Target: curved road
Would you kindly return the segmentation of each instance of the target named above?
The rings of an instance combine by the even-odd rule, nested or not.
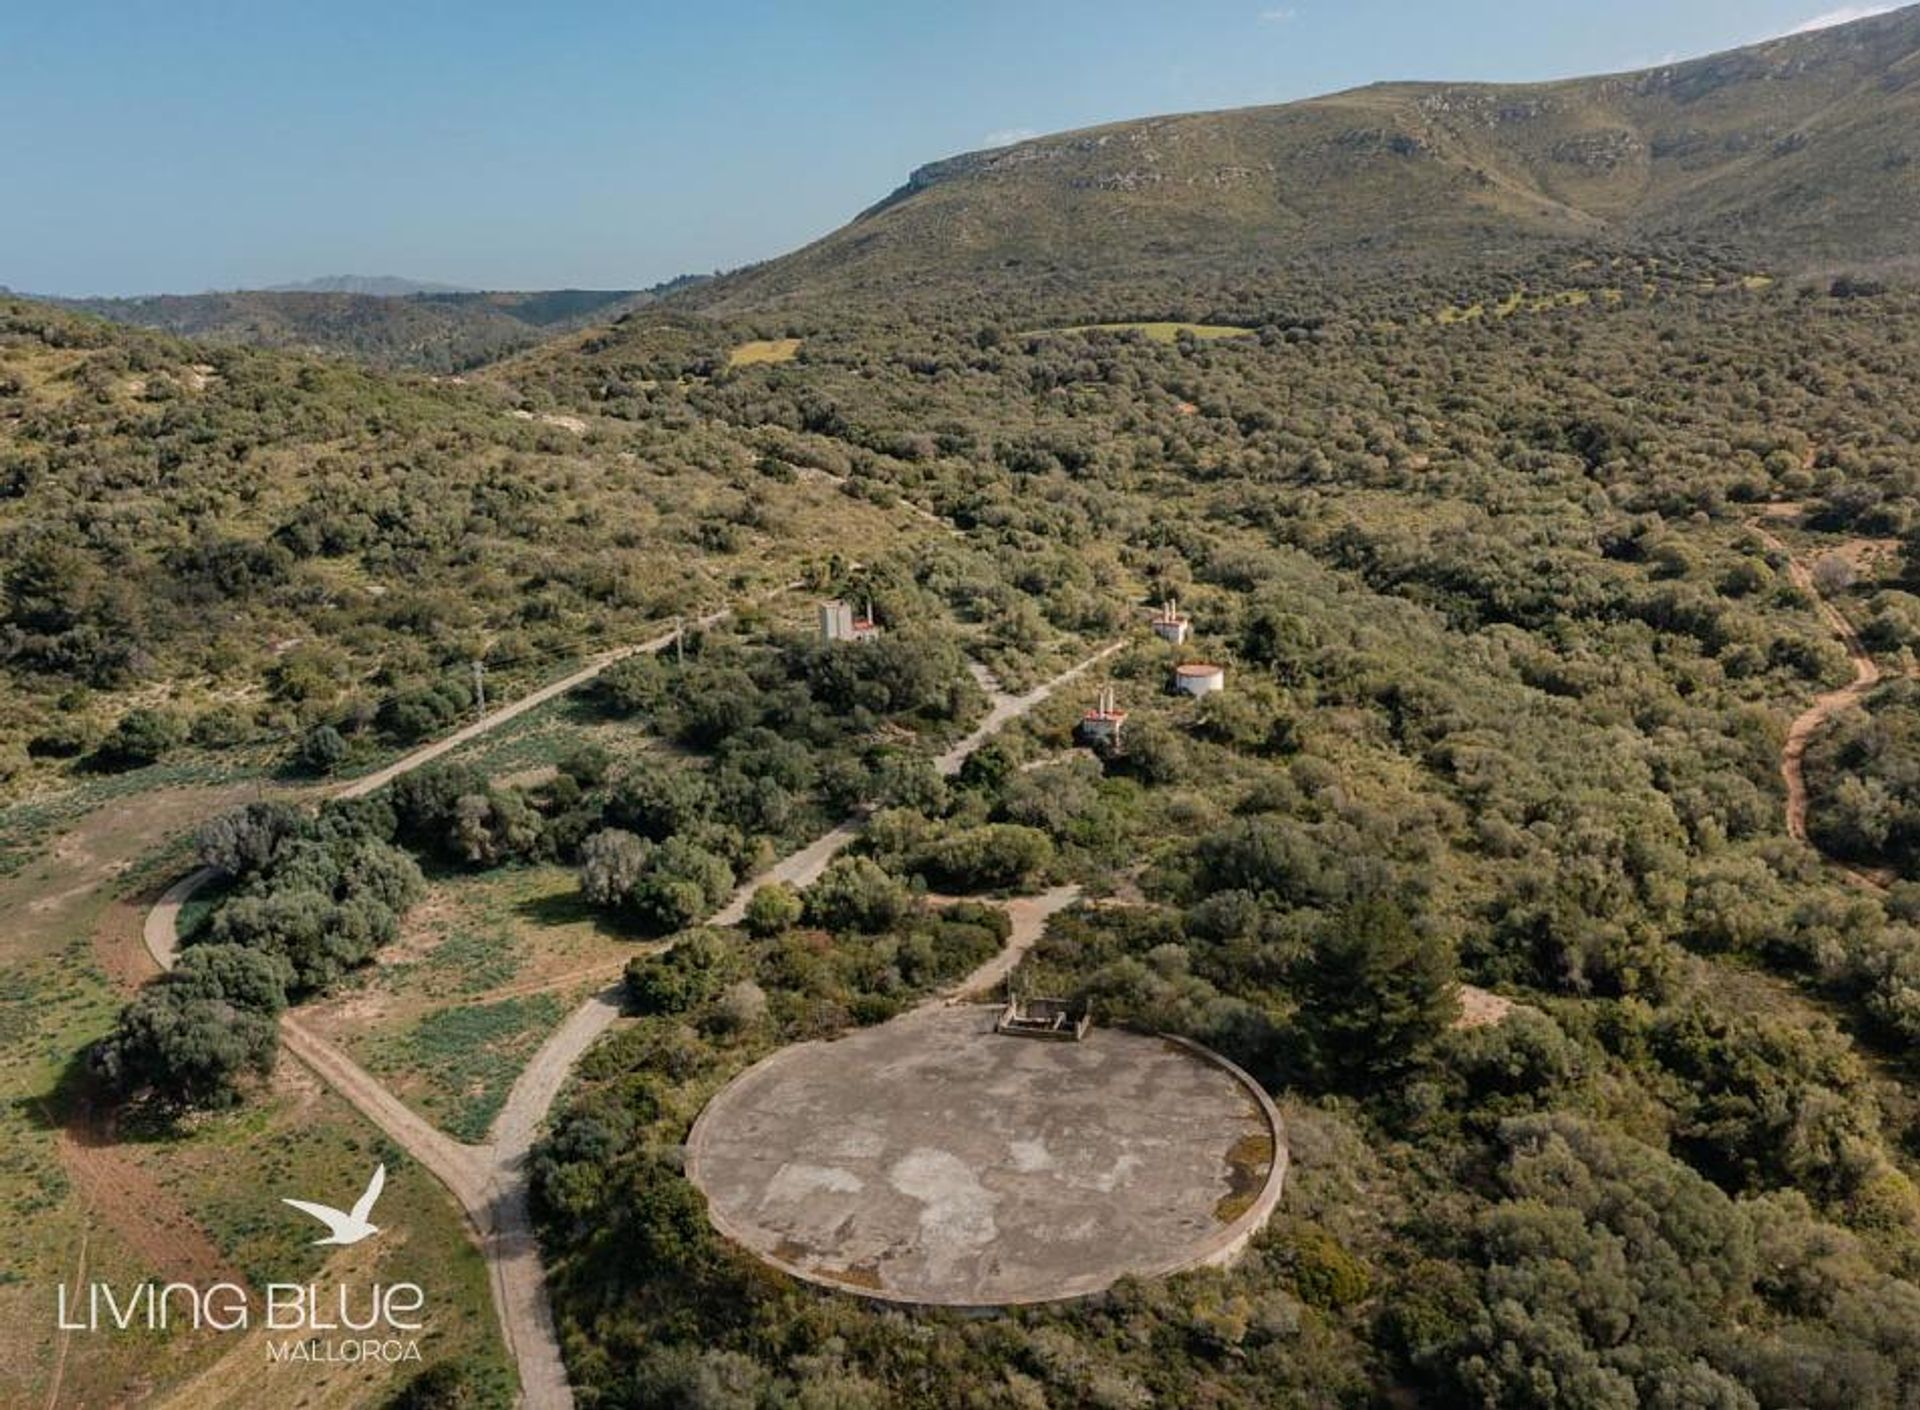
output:
[[[291,1011],[281,1019],[282,1040],[291,1052],[432,1172],[455,1197],[481,1241],[507,1352],[517,1366],[525,1410],[569,1410],[573,1402],[553,1323],[528,1202],[527,1161],[539,1129],[576,1062],[621,1014],[621,984],[616,982],[578,1007],[549,1038],[518,1077],[482,1145],[457,1143],[414,1113],[340,1048],[302,1026]],[[671,631],[644,643],[603,654],[581,669],[335,792],[335,797],[361,796],[538,706],[590,681],[614,662],[632,655],[663,650],[675,637]],[[862,831],[864,818],[853,817],[739,887],[711,923],[737,924],[757,887],[774,879],[805,886]],[[1016,697],[997,693],[984,723],[936,761],[941,773],[951,776],[991,736],[1122,647],[1116,641],[1036,689]],[[204,867],[169,886],[145,918],[142,936],[160,967],[170,969],[176,957],[178,914],[185,901],[218,874]],[[1016,913],[1014,937],[1003,954],[1032,945],[1052,912],[1071,902],[1073,896],[1050,891],[1029,919]],[[697,620],[706,627],[729,615],[721,610]]]
[[[1764,543],[1784,557],[1789,580],[1812,600],[1817,612],[1844,646],[1855,674],[1852,682],[1842,688],[1818,695],[1809,707],[1790,724],[1781,754],[1781,773],[1786,789],[1785,829],[1793,839],[1813,846],[1808,830],[1808,794],[1804,774],[1804,756],[1814,736],[1840,711],[1856,703],[1884,679],[1882,670],[1869,654],[1851,622],[1820,593],[1812,570],[1782,540],[1755,522],[1749,526]],[[1881,892],[1887,888],[1883,879],[1828,856],[1827,862],[1855,883]]]

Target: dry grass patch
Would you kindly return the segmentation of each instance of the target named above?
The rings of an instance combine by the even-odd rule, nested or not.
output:
[[[730,351],[728,361],[731,367],[784,363],[793,360],[797,356],[802,340],[796,337],[775,339],[752,340],[739,345]]]

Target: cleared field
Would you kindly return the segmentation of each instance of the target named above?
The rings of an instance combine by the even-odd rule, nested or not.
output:
[[[436,1183],[289,1058],[246,1107],[198,1117],[172,1133],[113,1127],[83,1114],[77,1053],[107,1028],[131,987],[152,972],[139,937],[139,921],[157,881],[179,869],[190,826],[253,792],[230,787],[161,789],[115,800],[81,816],[0,885],[0,911],[10,920],[0,950],[0,1203],[12,1234],[0,1258],[0,1405],[261,1404],[264,1347],[241,1338],[191,1330],[61,1335],[52,1312],[55,1286],[89,1281],[196,1280],[217,1269],[256,1283],[321,1278],[338,1269],[310,1244],[314,1230],[279,1203],[281,1195],[311,1197],[360,1188],[377,1158],[390,1164],[380,1223],[392,1232],[356,1251],[375,1277],[419,1281],[429,1294],[429,1329],[419,1345],[426,1361],[450,1356],[504,1381],[506,1368],[489,1305],[485,1266]],[[282,1368],[276,1398],[320,1408],[381,1404],[418,1364]]]
[[[535,866],[437,878],[424,901],[409,914],[401,936],[353,985],[301,1010],[303,1023],[342,1047],[408,1104],[457,1140],[480,1141],[526,1061],[580,999],[616,976],[640,943],[608,927],[580,898],[574,872],[558,866]]]
[[[1157,321],[1107,322],[1033,330],[1022,337],[1050,333],[1113,332],[1139,332],[1151,342],[1173,344],[1183,335],[1202,340],[1216,340],[1254,337],[1256,330],[1239,326]]]
[[[801,338],[789,338],[753,340],[737,346],[730,351],[728,361],[732,367],[782,363],[790,361],[796,356],[802,343]]]

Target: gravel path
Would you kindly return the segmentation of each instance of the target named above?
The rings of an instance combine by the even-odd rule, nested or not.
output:
[[[507,1349],[518,1369],[524,1410],[569,1410],[574,1403],[556,1335],[528,1205],[527,1160],[541,1125],[580,1056],[620,1017],[622,985],[617,982],[579,1006],[537,1052],[518,1078],[482,1145],[454,1142],[412,1111],[338,1047],[302,1026],[292,1013],[282,1017],[282,1035],[286,1048],[435,1174],[455,1197],[480,1240]],[[618,659],[663,649],[675,639],[673,632],[599,656],[584,667],[334,792],[337,797],[360,797],[598,676]],[[860,833],[866,819],[854,816],[738,888],[711,923],[738,924],[755,889],[773,879],[805,886]],[[941,772],[951,775],[1000,728],[1031,711],[1057,690],[1121,648],[1118,641],[1021,697],[997,694],[986,721],[937,761]],[[161,968],[171,968],[176,955],[178,914],[186,901],[218,873],[203,867],[169,887],[146,917],[142,930],[147,947]],[[729,615],[721,610],[696,620],[707,628]],[[1043,930],[1048,912],[1039,915],[1025,947]]]
[[[1084,661],[1023,695],[1012,696],[1000,691],[992,676],[982,668],[975,670],[976,678],[989,688],[991,699],[989,712],[977,728],[935,761],[941,775],[950,776],[958,773],[965,760],[1006,724],[1028,713],[1062,686],[1074,680],[1121,649],[1125,641],[1115,641]]]

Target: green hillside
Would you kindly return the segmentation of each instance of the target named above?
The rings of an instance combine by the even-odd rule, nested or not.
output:
[[[1316,274],[1390,261],[1442,268],[1568,238],[1625,243],[1671,237],[1726,245],[1751,259],[1796,268],[1908,261],[1920,205],[1920,8],[1645,72],[1536,85],[1386,84],[1282,106],[1151,118],[1045,137],[933,163],[843,229],[800,251],[697,291],[694,302],[735,309],[840,290],[949,291],[983,280],[1040,289],[1065,277],[1121,283],[1196,271],[1244,273],[1310,261]]]
[[[63,301],[66,306],[117,322],[220,343],[348,355],[375,366],[438,372],[460,371],[532,345],[555,332],[605,320],[652,301],[654,294],[642,291],[558,290],[554,291],[391,295],[344,292],[258,291]]]
[[[300,963],[399,1097],[470,1130],[563,1002],[537,982],[622,946],[630,1013],[573,1070],[525,1167],[554,1322],[579,1404],[945,1410],[1464,1406],[1519,1410],[1901,1410],[1920,1393],[1920,723],[1920,472],[1920,268],[1912,261],[1918,10],[1648,73],[1525,87],[1392,85],[1281,107],[1130,122],[936,163],[843,230],[791,255],[629,311],[564,294],[205,306],[202,342],[0,299],[0,856],[23,924],[76,891],[53,863],[108,861],[51,836],[70,821],[217,782],[230,802],[364,769],[471,716],[476,660],[494,704],[723,603],[737,610],[321,822],[241,821],[270,860],[192,920],[198,940]],[[888,1307],[799,1285],[730,1242],[686,1173],[690,1124],[725,1083],[775,1051],[899,1016],[991,952],[1013,897],[1077,886],[1008,982],[1089,1004],[1097,1021],[1206,1043],[1268,1089],[1284,1119],[1289,1163],[1280,1209],[1237,1261],[990,1316]],[[53,964],[0,1008],[0,1052],[17,1072],[70,1058],[112,1021],[103,977],[86,1028],[52,1005]],[[31,1081],[11,1101],[12,1208],[82,1218]],[[457,378],[231,343],[282,338],[430,365],[460,344],[463,317],[545,339]],[[179,1101],[126,1021],[112,1068],[147,1110],[155,1165],[193,1155]],[[1112,647],[947,775],[936,762],[987,710]],[[77,1341],[71,1359],[100,1404],[179,1385],[178,1368],[126,1370]],[[0,1266],[0,1302],[70,1266],[39,1217]],[[1089,748],[1074,728],[1102,686],[1129,712],[1117,745]],[[823,597],[868,606],[878,640],[819,642]],[[419,863],[433,888],[404,920],[365,880]],[[701,925],[746,876],[771,877],[740,927]],[[996,1170],[980,1204],[926,1206],[992,1242]],[[849,846],[813,881],[775,862],[824,839]],[[1195,659],[1220,665],[1226,689],[1196,701],[1172,686]],[[1193,631],[1176,647],[1147,628],[1173,598]],[[1126,1174],[1064,1163],[1092,1202]]]

